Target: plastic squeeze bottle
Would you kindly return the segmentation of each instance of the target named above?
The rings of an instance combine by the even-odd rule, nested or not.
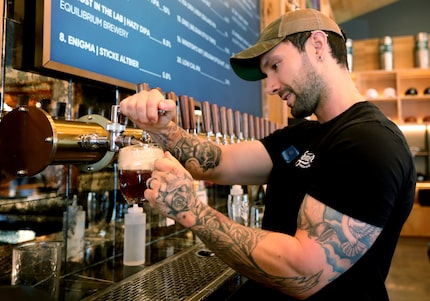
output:
[[[233,185],[230,191],[228,198],[228,215],[232,220],[248,227],[249,207],[248,195],[243,193],[243,188],[239,185]]]
[[[67,242],[66,241],[67,249],[66,247],[67,257],[67,261],[75,261],[79,262],[83,258],[84,252],[84,248],[85,222],[86,216],[83,210],[81,205],[77,205],[77,197],[75,194],[73,197],[72,203],[63,214],[63,220],[64,238]]]
[[[146,215],[143,211],[143,208],[138,206],[138,204],[133,204],[133,206],[128,208],[128,212],[124,216],[124,245],[123,260],[123,264],[129,266],[136,266],[145,263],[146,232]]]

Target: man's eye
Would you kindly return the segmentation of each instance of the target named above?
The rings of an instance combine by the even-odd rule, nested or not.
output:
[[[272,69],[275,71],[278,69],[279,65],[279,63],[276,63],[272,65]]]

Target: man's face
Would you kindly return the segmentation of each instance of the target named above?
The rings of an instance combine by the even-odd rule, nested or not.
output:
[[[267,75],[266,84],[266,92],[270,94],[278,94],[282,100],[286,101],[287,105],[291,108],[292,115],[297,118],[302,118],[312,115],[315,111],[319,103],[321,91],[323,87],[323,83],[320,76],[316,72],[313,63],[309,58],[308,53],[310,47],[306,46],[306,51],[301,53],[289,40],[281,43],[270,51],[262,56],[260,65],[262,72]]]

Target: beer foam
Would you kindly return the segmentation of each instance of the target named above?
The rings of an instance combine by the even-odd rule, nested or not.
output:
[[[154,170],[154,161],[159,158],[163,158],[163,153],[162,149],[158,148],[140,147],[126,147],[120,150],[120,155],[118,159],[118,168],[124,170]]]

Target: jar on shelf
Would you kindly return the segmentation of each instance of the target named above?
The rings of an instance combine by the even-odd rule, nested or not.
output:
[[[420,68],[428,68],[429,66],[429,57],[428,40],[428,36],[427,32],[419,32],[415,37],[415,67]]]
[[[388,71],[393,70],[394,61],[393,56],[393,44],[392,39],[390,36],[386,36],[381,39],[380,40],[379,47],[380,61],[380,65],[381,69]]]

